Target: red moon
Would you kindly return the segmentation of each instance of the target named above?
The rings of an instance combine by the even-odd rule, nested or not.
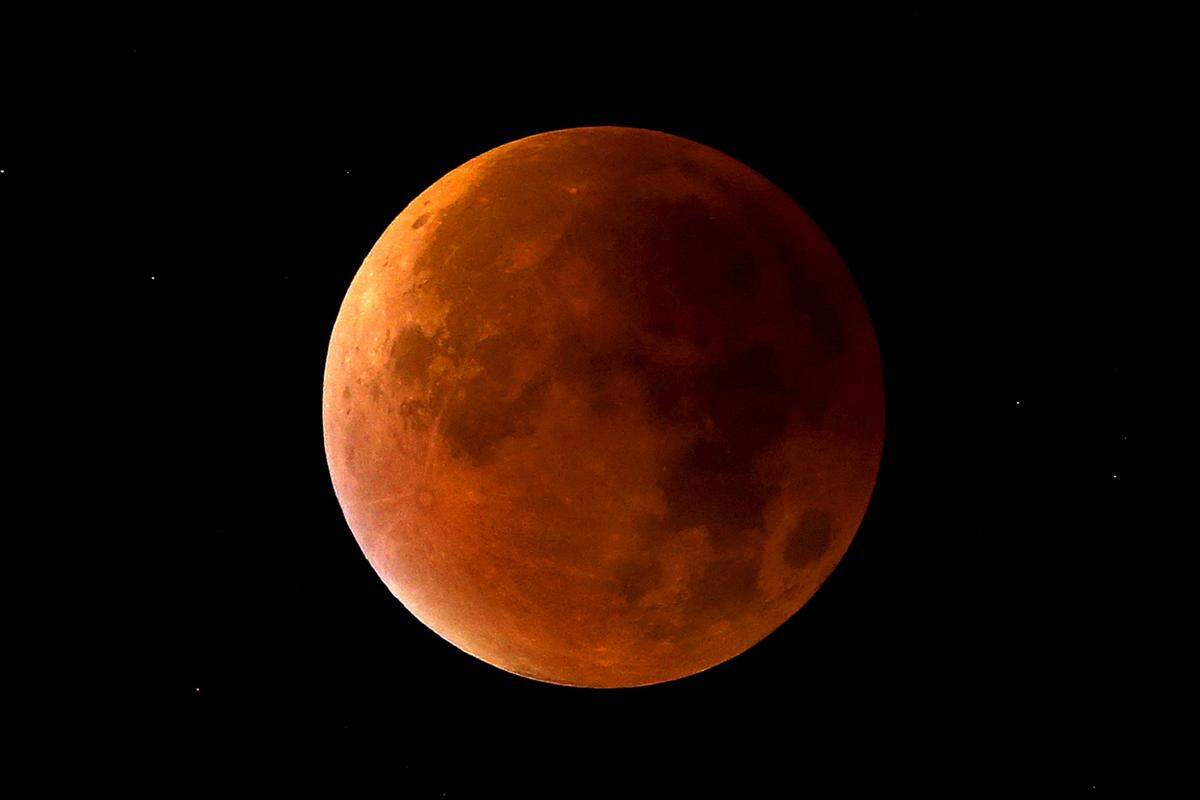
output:
[[[380,578],[418,619],[457,647],[499,668],[540,681],[590,687],[626,687],[674,680],[727,661],[762,639],[802,607],[841,559],[861,522],[875,482],[883,439],[884,405],[879,352],[873,326],[854,281],[826,237],[797,205],[764,177],[718,151],[672,135],[628,128],[580,128],[540,134],[498,147],[453,170],[412,201],[379,238],[351,284],[333,329],[323,381],[324,442],[334,488],[355,537]]]

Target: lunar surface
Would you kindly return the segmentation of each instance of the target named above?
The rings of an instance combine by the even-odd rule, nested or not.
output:
[[[496,148],[453,170],[416,198],[387,229],[362,264],[341,306],[328,351],[323,400],[325,448],[336,494],[362,551],[390,589],[424,624],[461,649],[504,670],[547,682],[594,687],[634,686],[677,679],[728,660],[762,639],[802,607],[844,555],[865,512],[878,468],[883,437],[883,393],[878,349],[870,318],[852,278],[825,236],[795,203],[759,174],[711,148],[663,133],[625,128],[581,128],[541,134]]]

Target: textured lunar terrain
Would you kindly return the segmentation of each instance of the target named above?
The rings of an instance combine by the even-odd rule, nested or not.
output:
[[[333,483],[348,523],[374,569],[409,610],[444,639],[497,667],[542,681],[597,687],[633,686],[675,679],[726,661],[762,639],[801,607],[840,561],[860,523],[875,481],[883,438],[883,397],[879,354],[871,321],[849,273],[824,235],[794,202],[757,173],[713,149],[663,133],[623,128],[584,128],[542,134],[499,147],[455,169],[415,199],[391,224],[368,255],[344,298],[329,346],[323,397],[325,445]]]

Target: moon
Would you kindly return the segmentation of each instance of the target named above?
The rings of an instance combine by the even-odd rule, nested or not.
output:
[[[587,687],[626,687],[670,681],[719,665],[760,641],[800,609],[841,560],[862,520],[874,485],[883,441],[884,405],[879,351],[871,319],[854,281],[828,239],[791,199],[755,171],[708,146],[650,130],[604,127],[553,131],[509,143],[476,157],[439,179],[399,214],[370,251],[344,297],[330,340],[323,385],[324,443],[333,486],[352,532],[373,568],[406,608],[442,638],[493,666],[540,681]]]

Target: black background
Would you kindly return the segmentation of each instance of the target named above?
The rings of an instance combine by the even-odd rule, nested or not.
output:
[[[1064,49],[1064,33],[1042,36],[1033,22],[951,18],[922,7],[840,25],[832,48],[824,28],[764,20],[702,35],[688,27],[665,39],[614,21],[585,41],[556,34],[540,46],[447,27],[427,36],[411,25],[394,41],[348,43],[337,29],[302,38],[269,25],[245,32],[131,28],[91,53],[77,74],[80,101],[48,147],[30,146],[5,169],[6,192],[68,188],[96,254],[88,263],[113,344],[105,385],[121,387],[108,447],[123,474],[119,577],[108,587],[122,610],[107,626],[102,657],[121,678],[123,710],[96,721],[128,758],[117,766],[171,788],[222,775],[232,780],[369,782],[402,797],[505,796],[508,791],[573,796],[601,786],[628,797],[662,786],[669,796],[715,790],[748,797],[820,786],[1053,786],[1085,791],[1109,778],[1119,660],[1112,657],[1113,589],[1100,554],[1127,524],[1140,433],[1131,426],[1130,287],[1117,278],[1127,255],[1113,232],[1131,212],[1106,201],[1124,178],[1108,134],[1123,73],[1111,51]],[[375,576],[346,527],[330,483],[321,440],[321,382],[327,341],[346,286],[377,237],[409,200],[444,173],[487,149],[538,131],[602,123],[659,129],[709,144],[762,172],[799,202],[833,241],[859,284],[875,322],[885,369],[888,435],[873,501],[849,554],[813,599],[777,632],[735,660],[674,683],[617,692],[562,688],[511,676],[457,651],[411,617]]]

